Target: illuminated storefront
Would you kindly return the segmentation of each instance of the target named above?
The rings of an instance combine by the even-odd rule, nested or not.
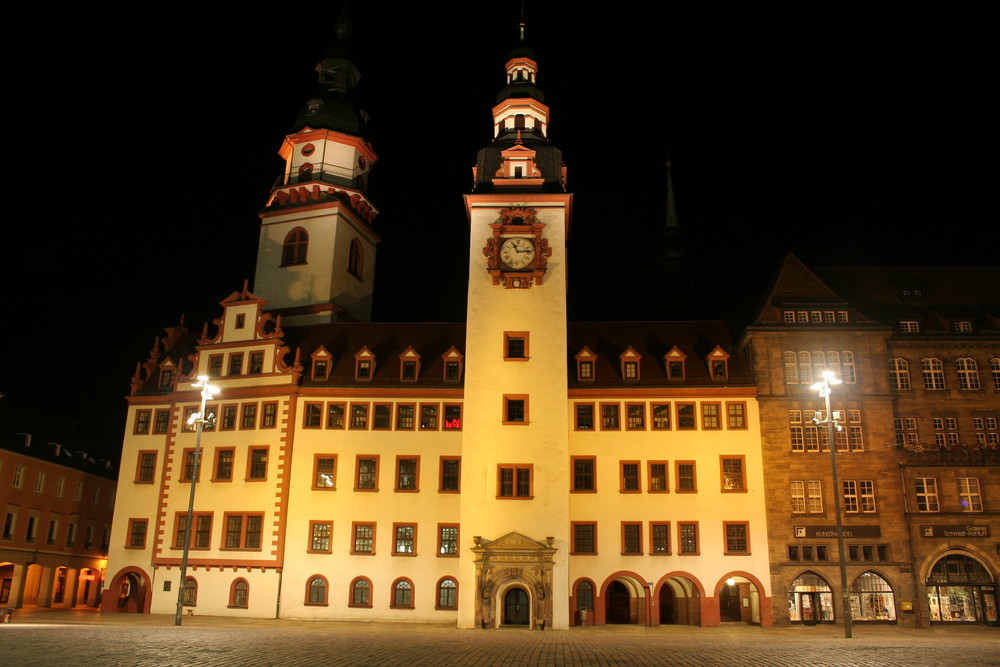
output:
[[[789,590],[789,621],[809,624],[821,621],[834,621],[833,597],[831,589],[827,582],[818,575],[812,572],[805,572],[793,581]]]
[[[931,622],[959,622],[997,624],[996,584],[993,577],[980,562],[970,557],[959,554],[949,554],[936,562],[928,579],[928,602]]]
[[[861,574],[853,582],[850,589],[850,601],[852,612],[852,619],[856,621],[883,621],[896,622],[896,615],[893,591],[888,582],[876,573],[869,571]]]

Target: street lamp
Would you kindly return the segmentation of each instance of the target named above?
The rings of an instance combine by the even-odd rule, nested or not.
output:
[[[821,419],[821,413],[817,411],[812,421],[817,425],[826,425],[828,430],[828,444],[831,454],[832,478],[833,482],[837,540],[839,555],[839,563],[844,621],[845,638],[852,638],[852,614],[850,609],[846,569],[846,557],[843,534],[841,511],[840,490],[838,478],[836,460],[837,448],[835,442],[835,430],[840,432],[844,428],[838,424],[839,414],[831,412],[831,399],[832,385],[840,384],[841,380],[835,377],[831,371],[823,371],[822,380],[812,385],[811,389],[818,391],[820,397],[825,399],[826,417]]]
[[[202,433],[206,424],[211,425],[215,423],[215,414],[206,414],[206,402],[215,394],[219,392],[218,388],[208,384],[209,376],[198,376],[198,382],[191,386],[201,389],[201,401],[199,411],[191,415],[186,423],[196,426],[196,443],[190,481],[190,488],[182,557],[175,618],[175,626],[181,625],[189,550],[192,536],[193,508],[196,484],[199,476]],[[187,463],[182,460],[182,466]]]

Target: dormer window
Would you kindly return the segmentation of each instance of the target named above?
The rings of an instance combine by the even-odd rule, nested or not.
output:
[[[581,382],[593,382],[595,375],[595,364],[597,357],[586,345],[575,357],[577,364],[577,380]]]
[[[246,316],[245,314],[236,314],[235,329],[241,329],[245,328]]]
[[[959,321],[953,321],[953,328],[956,333],[972,333],[972,322],[965,320],[961,320]]]
[[[719,345],[708,355],[707,359],[711,380],[720,381],[728,380],[729,376],[728,369],[728,362],[730,355],[723,349]]]
[[[685,366],[686,356],[680,349],[674,346],[664,357],[668,381],[679,382],[686,380],[686,370]]]
[[[420,362],[420,356],[412,347],[408,347],[403,353],[399,355],[400,361],[400,380],[404,382],[416,382],[419,376]]]
[[[640,381],[640,364],[641,356],[631,345],[620,355],[621,371],[621,376],[624,382],[634,383]]]
[[[455,347],[451,347],[442,357],[444,364],[444,374],[443,381],[453,383],[461,381],[463,368],[463,356]]]
[[[899,321],[899,329],[900,333],[919,333],[919,321]]]
[[[328,352],[324,346],[319,346],[310,356],[312,360],[311,375],[311,380],[320,382],[326,381],[329,377],[333,361],[332,355]]]
[[[172,382],[173,378],[173,371],[170,369],[161,369],[159,377],[159,388],[163,389],[167,389],[171,387]]]
[[[355,356],[356,361],[355,378],[358,381],[370,381],[373,376],[376,358],[369,348],[365,345]]]

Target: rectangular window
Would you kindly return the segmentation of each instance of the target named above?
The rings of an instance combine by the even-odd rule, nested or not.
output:
[[[445,361],[444,381],[449,382],[455,382],[459,381],[461,373],[461,364],[457,361]]]
[[[698,534],[698,522],[678,522],[678,532],[679,538],[678,542],[680,555],[696,555],[699,553]]]
[[[524,425],[528,424],[528,399],[527,395],[503,395],[503,424],[508,425]]]
[[[222,409],[220,425],[220,430],[234,430],[236,427],[237,405],[233,404],[234,405],[226,405],[222,406]]]
[[[378,491],[377,483],[379,458],[377,455],[357,455],[357,467],[355,489],[357,491]]]
[[[645,404],[641,403],[626,403],[626,410],[627,419],[626,426],[628,430],[645,430]]]
[[[651,555],[670,555],[670,542],[669,538],[670,522],[650,522],[650,531]]]
[[[747,490],[745,477],[745,456],[720,456],[720,462],[723,492],[744,492]]]
[[[622,555],[642,555],[642,542],[641,538],[642,522],[622,522],[621,526],[622,530]]]
[[[72,522],[68,524],[66,547],[71,547],[75,546],[77,531],[77,524]]]
[[[415,492],[419,490],[418,482],[419,466],[419,457],[404,457],[396,456],[396,486],[395,491]]]
[[[53,547],[57,542],[59,521],[56,519],[50,519],[46,539],[46,544]],[[130,532],[131,534],[131,527]]]
[[[316,454],[314,462],[313,489],[335,490],[336,486],[336,455],[332,454]]]
[[[623,361],[622,364],[623,380],[630,382],[634,382],[639,380],[639,363],[636,361]]]
[[[594,430],[594,405],[591,403],[575,403],[575,426],[576,430]]]
[[[212,519],[212,513],[195,513],[193,517],[195,529],[194,534],[189,536],[187,529],[187,512],[178,512],[175,521],[175,531],[174,548],[180,549],[184,547],[186,539],[191,541],[187,545],[193,549],[206,549],[210,548]]]
[[[154,434],[164,434],[168,433],[170,412],[169,410],[156,410],[153,429]]]
[[[352,545],[351,554],[375,555],[375,533],[376,525],[373,523],[352,523]]]
[[[696,480],[695,465],[695,461],[675,461],[676,493],[693,493],[697,491]]]
[[[445,404],[443,408],[444,412],[443,430],[459,431],[462,427],[462,404]]]
[[[620,461],[620,491],[623,493],[637,493],[641,492],[640,474],[639,473],[640,462],[636,461]]]
[[[595,473],[596,457],[571,457],[573,492],[593,492],[596,490],[595,481]]]
[[[678,430],[696,430],[695,407],[695,403],[676,403],[677,413],[677,426]]]
[[[344,429],[345,425],[345,404],[341,403],[327,403],[326,426],[327,429]],[[319,428],[319,413],[316,414],[316,427]],[[320,406],[320,410],[323,408]]]
[[[392,404],[388,403],[375,403],[373,407],[373,413],[372,430],[390,430],[392,426]]]
[[[9,541],[13,540],[16,527],[17,512],[8,511],[5,515],[4,527],[3,528],[2,539]],[[71,546],[68,543],[67,546]]]
[[[267,476],[267,470],[268,448],[253,448],[249,449],[247,480],[259,481],[266,480]]]
[[[458,557],[459,529],[459,524],[438,524],[438,538],[437,557]]]
[[[31,515],[28,518],[25,536],[25,542],[30,544],[35,542],[37,533],[38,517]],[[87,546],[88,550],[91,546]]]
[[[959,477],[958,482],[960,503],[964,512],[983,512],[983,507],[980,489],[979,477]]]
[[[249,374],[259,374],[263,372],[264,356],[264,352],[251,352],[249,359]]]
[[[213,481],[232,481],[233,477],[233,470],[235,451],[233,448],[217,448],[215,451],[215,465],[214,469],[215,473]]]
[[[438,430],[438,404],[420,404],[420,430]]]
[[[263,404],[263,411],[261,424],[261,428],[274,428],[277,423],[277,412],[278,404],[275,402],[268,402]]]
[[[746,417],[746,404],[741,402],[739,403],[726,403],[727,411],[727,425],[729,430],[743,430],[747,428]]]
[[[702,428],[706,430],[716,430],[721,429],[720,412],[720,404],[716,403],[709,403],[701,402],[702,422]]]
[[[573,544],[573,554],[587,554],[589,555],[597,553],[596,544],[596,522],[572,522],[571,525]]]
[[[671,404],[667,403],[655,404],[651,405],[652,415],[652,426],[653,430],[669,430],[671,427]]]
[[[822,489],[820,480],[808,480],[806,481],[791,481],[791,489],[792,513],[823,513]]]
[[[603,403],[600,405],[601,413],[601,426],[602,430],[619,430],[620,426],[619,415],[620,405],[617,403]]]
[[[857,482],[853,480],[845,480],[842,482],[844,494],[844,511],[847,513],[855,513],[859,512]]]
[[[367,430],[368,426],[368,417],[369,405],[366,403],[352,403],[351,408],[350,429]]]
[[[396,410],[396,430],[413,430],[415,423],[415,405],[411,404],[398,404]]]
[[[198,409],[196,406],[184,407],[183,420],[183,431],[188,432],[196,432],[196,426],[194,420]]]
[[[356,379],[361,380],[370,380],[372,376],[372,369],[373,365],[371,359],[356,359]]]
[[[243,353],[234,353],[229,355],[229,370],[228,375],[233,376],[241,375],[243,362]]]
[[[412,556],[416,555],[416,525],[410,524],[393,524],[394,540],[393,556],[398,556],[402,555],[407,556]]]
[[[222,376],[223,360],[223,354],[218,354],[216,355],[210,355],[208,365],[208,373],[211,378],[218,378]]]
[[[140,451],[137,460],[137,467],[135,483],[150,483],[154,482],[156,465],[157,451]]]
[[[401,365],[401,381],[407,381],[412,382],[417,380],[417,361],[410,359],[408,360],[402,360]]]
[[[524,465],[514,464],[505,465],[501,464],[498,468],[498,490],[497,497],[502,498],[532,499],[531,473],[532,467],[529,463]]]
[[[725,550],[725,555],[750,555],[749,542],[749,531],[748,522],[724,522]]]
[[[330,553],[332,550],[331,540],[332,530],[332,522],[326,521],[310,521],[310,541],[308,551],[312,553]]]
[[[222,549],[234,549],[257,550],[261,549],[263,514],[233,514],[225,513],[225,531]]]
[[[648,475],[649,483],[648,492],[653,493],[664,493],[669,491],[667,468],[668,470],[668,461],[648,461]]]
[[[196,461],[195,463],[196,454],[195,450],[190,448],[184,449],[182,454],[183,458],[183,467],[181,477],[181,481],[185,482],[189,482],[198,477],[200,470],[196,470]],[[199,459],[197,468],[200,468],[200,461]]]
[[[441,457],[440,462],[440,478],[439,491],[454,493],[460,491],[460,458],[456,457]]]
[[[529,357],[529,353],[528,344],[529,336],[528,332],[519,331],[517,332],[512,331],[510,332],[504,332],[504,359],[510,361],[527,361]]]
[[[242,405],[241,429],[256,429],[257,407],[257,403],[246,403]]]
[[[150,430],[150,424],[152,416],[152,410],[137,410],[135,415],[134,434],[148,434]]]
[[[918,511],[923,512],[939,512],[939,507],[937,487],[937,482],[936,478],[916,478],[915,482]]]

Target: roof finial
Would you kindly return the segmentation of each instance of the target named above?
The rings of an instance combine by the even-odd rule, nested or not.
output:
[[[521,5],[521,19],[519,27],[520,37],[520,42],[524,44],[525,38],[525,33],[524,10],[524,1],[522,0]]]

